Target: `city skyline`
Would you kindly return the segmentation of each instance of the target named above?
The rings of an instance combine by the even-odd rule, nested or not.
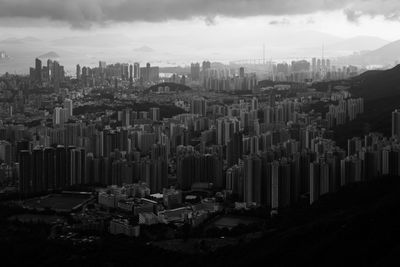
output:
[[[224,1],[216,2],[202,2],[203,8],[188,7],[193,3],[179,5],[181,1],[163,2],[154,1],[146,5],[146,14],[160,14],[160,9],[166,8],[158,18],[136,14],[145,7],[137,1],[124,1],[118,2],[127,9],[123,13],[118,4],[105,4],[101,1],[63,3],[58,1],[48,2],[44,11],[34,7],[43,3],[27,1],[9,4],[12,1],[3,1],[0,16],[0,51],[6,51],[13,60],[8,61],[9,72],[23,73],[27,66],[20,66],[29,59],[54,50],[63,59],[86,65],[102,60],[110,62],[148,61],[168,66],[177,65],[188,65],[193,61],[201,61],[205,59],[226,63],[237,60],[245,59],[262,58],[264,45],[266,58],[275,60],[295,58],[309,58],[321,55],[321,47],[325,46],[325,56],[330,57],[346,56],[365,50],[373,50],[400,38],[396,30],[400,24],[397,17],[400,7],[396,1],[372,1],[327,1],[320,3],[313,1],[298,1],[281,4],[277,1],[268,1],[261,3],[252,0],[246,5],[240,0],[231,9]],[[53,14],[65,9],[65,14],[57,17]],[[4,73],[6,69],[3,62],[0,66],[0,73]],[[74,64],[65,62],[69,69]],[[22,12],[32,7],[32,12]],[[353,39],[358,36],[365,37]]]

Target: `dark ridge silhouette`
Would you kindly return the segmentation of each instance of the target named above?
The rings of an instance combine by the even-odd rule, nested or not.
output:
[[[347,140],[355,136],[362,137],[370,132],[379,132],[387,136],[391,136],[391,115],[392,111],[400,107],[400,65],[399,65],[389,70],[381,71],[368,71],[360,75],[349,80],[351,87],[350,91],[353,96],[365,98],[364,109],[364,113],[357,117],[355,120],[344,125],[339,126],[334,129],[335,136],[335,140],[340,147],[347,147]]]
[[[269,87],[274,86],[275,83],[271,80],[263,80],[258,82],[258,86],[261,88],[262,87]]]
[[[148,90],[150,92],[157,92],[159,87],[169,87],[170,92],[180,92],[192,90],[190,87],[186,86],[186,85],[169,82],[164,82],[166,83],[161,83],[150,87]]]
[[[362,74],[352,79],[352,87],[350,91],[354,95],[364,97],[366,101],[393,96],[400,95],[400,65],[398,65],[391,69],[383,71],[370,71]]]
[[[244,264],[250,266],[258,262],[264,262],[271,266],[363,266],[380,265],[384,266],[388,263],[399,263],[396,253],[399,249],[398,240],[400,233],[397,229],[400,222],[400,217],[394,212],[400,208],[400,181],[397,176],[356,184],[352,184],[342,188],[339,192],[324,196],[309,208],[298,208],[283,216],[277,225],[277,230],[270,234],[266,234],[262,239],[255,241],[251,244],[223,250],[218,253],[219,264],[223,263],[222,259],[227,259],[231,262],[239,265]]]

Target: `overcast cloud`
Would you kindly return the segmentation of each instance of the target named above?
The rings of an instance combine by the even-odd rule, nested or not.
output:
[[[67,23],[74,27],[89,27],[94,24],[100,25],[115,22],[132,22],[139,21],[156,22],[168,20],[184,20],[196,17],[203,17],[212,25],[213,18],[218,15],[230,17],[245,17],[261,15],[291,15],[308,14],[320,11],[329,11],[342,10],[346,12],[349,20],[355,20],[360,16],[366,15],[371,16],[383,15],[388,20],[398,20],[400,16],[400,1],[396,0],[272,0],[111,0],[26,0],[0,0],[0,18],[13,18],[48,19]]]

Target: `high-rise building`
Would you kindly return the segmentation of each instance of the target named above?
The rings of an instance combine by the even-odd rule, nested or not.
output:
[[[33,149],[32,154],[32,191],[35,192],[43,192],[48,189],[44,187],[48,186],[46,185],[45,181],[44,183],[44,158],[43,149],[40,147],[37,148]]]
[[[159,78],[159,67],[157,66],[151,66],[149,62],[148,64],[147,62],[146,67],[140,68],[140,79],[144,82],[158,82]]]
[[[0,140],[0,160],[5,163],[7,164],[11,164],[12,158],[12,147],[11,143],[4,140]]]
[[[204,117],[208,116],[207,115],[207,101],[203,98],[193,98],[191,104],[191,113],[194,114],[198,114],[203,116]]]
[[[253,111],[257,111],[259,107],[258,98],[254,97],[253,96],[251,103],[252,112]]]
[[[129,65],[129,76],[130,86],[132,86],[133,82],[133,65]]]
[[[230,191],[231,191],[231,193],[237,196],[240,201],[243,201],[244,185],[244,178],[243,167],[239,165],[234,165],[226,171],[226,189]]]
[[[244,201],[248,203],[261,203],[261,190],[262,190],[261,186],[262,180],[261,175],[262,177],[261,159],[257,156],[249,156],[244,159]]]
[[[396,137],[399,138],[400,136],[400,110],[398,109],[396,109],[396,110],[392,112],[392,137]]]
[[[320,174],[321,168],[319,163],[315,162],[311,163],[310,164],[309,180],[310,186],[310,204],[311,204],[317,200],[319,200],[318,199],[320,195]]]
[[[107,65],[105,61],[99,61],[99,66],[100,70],[105,70],[105,69]]]
[[[66,109],[66,114],[69,116],[67,117],[72,117],[73,115],[73,101],[70,99],[65,99],[64,102],[63,107],[64,105],[64,109]]]
[[[198,63],[191,63],[191,77],[192,81],[199,81],[200,79],[200,64]]]
[[[22,193],[26,194],[32,192],[32,165],[30,151],[26,150],[22,150],[20,151],[19,152],[19,191]]]
[[[69,112],[67,109],[59,107],[55,107],[53,113],[53,125],[64,125],[64,123],[68,121],[69,117]]]
[[[211,68],[211,62],[207,61],[203,61],[202,66],[202,70],[203,74],[209,69]]]
[[[35,80],[40,83],[41,81],[42,83],[42,63],[40,59],[36,58],[35,61],[35,75],[36,79]]]
[[[245,71],[244,67],[240,67],[239,72],[239,76],[240,78],[244,78],[245,76]]]
[[[76,78],[78,81],[81,80],[81,68],[79,64],[76,66]]]
[[[314,74],[317,70],[317,62],[316,58],[312,58],[312,71]]]
[[[56,168],[55,162],[55,158],[56,154],[54,148],[46,148],[44,149],[43,160],[44,164],[43,173],[43,178],[44,188],[45,190],[50,189],[56,189],[55,180],[56,175],[55,170],[56,172],[55,166]]]
[[[150,115],[150,119],[154,121],[159,121],[160,119],[160,109],[158,108],[150,108],[150,112],[149,110]]]
[[[139,79],[141,77],[140,72],[140,63],[134,63],[134,79]]]

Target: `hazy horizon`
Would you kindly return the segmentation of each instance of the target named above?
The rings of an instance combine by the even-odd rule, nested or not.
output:
[[[60,57],[60,62],[66,66],[67,71],[72,72],[74,64],[89,65],[96,65],[99,60],[110,62],[148,62],[162,66],[185,65],[206,60],[226,63],[237,60],[263,58],[263,45],[265,45],[265,58],[275,60],[318,57],[322,55],[322,49],[324,45],[324,56],[332,58],[350,55],[355,52],[377,49],[386,44],[400,39],[400,35],[396,31],[399,25],[400,2],[392,1],[369,0],[365,1],[327,1],[319,2],[306,0],[298,1],[251,1],[237,0],[233,5],[231,1],[201,1],[201,5],[193,1],[146,1],[146,5],[139,1],[114,1],[110,3],[98,0],[82,1],[18,1],[0,0],[0,51],[4,51],[13,59],[0,64],[0,73],[28,73],[36,57],[54,50]]]

